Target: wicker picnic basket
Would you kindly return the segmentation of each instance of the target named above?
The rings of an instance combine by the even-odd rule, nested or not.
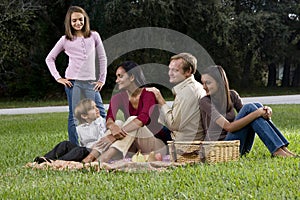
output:
[[[235,140],[233,141],[168,141],[169,152],[171,161],[174,162],[198,163],[199,162],[212,164],[211,163],[225,162],[238,160],[240,155],[239,152],[240,140]]]

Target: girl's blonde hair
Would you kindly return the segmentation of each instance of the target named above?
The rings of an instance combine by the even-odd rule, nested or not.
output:
[[[95,104],[93,100],[89,99],[82,99],[77,105],[75,109],[75,116],[77,120],[78,118],[79,124],[87,123],[85,122],[87,121],[80,116],[83,114],[87,115],[90,110],[94,109],[94,104]]]
[[[71,15],[75,12],[80,13],[84,15],[84,25],[82,29],[83,34],[84,38],[90,37],[91,33],[90,26],[89,18],[87,14],[84,9],[78,6],[70,6],[65,17],[65,23],[64,21],[65,27],[65,31],[66,39],[71,40],[75,39],[74,38],[75,31],[71,25]]]

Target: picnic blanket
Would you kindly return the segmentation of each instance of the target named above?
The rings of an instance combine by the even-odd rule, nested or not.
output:
[[[123,171],[127,172],[144,171],[163,171],[169,168],[185,165],[182,163],[178,163],[167,161],[140,162],[133,162],[130,160],[126,159],[122,159],[122,160],[115,161],[110,163],[102,163],[98,162],[84,163],[79,162],[71,161],[56,160],[51,162],[46,162],[39,164],[36,162],[30,162],[25,165],[26,168],[38,169],[47,170],[47,169],[58,170],[62,171],[63,170],[87,170],[96,171],[98,172],[102,170],[111,171]]]

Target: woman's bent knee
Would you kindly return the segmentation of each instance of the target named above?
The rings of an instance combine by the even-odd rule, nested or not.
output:
[[[247,103],[243,105],[243,109],[245,109],[249,112],[252,112],[256,110],[260,107],[262,106],[259,106],[259,103]]]

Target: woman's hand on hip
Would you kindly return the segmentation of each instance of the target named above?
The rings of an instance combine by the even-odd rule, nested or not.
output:
[[[72,87],[73,85],[68,79],[62,78],[60,78],[56,80],[58,83],[62,84],[66,87]]]
[[[91,83],[95,85],[94,88],[95,91],[101,91],[102,88],[104,84],[101,82],[98,81],[96,82]]]

